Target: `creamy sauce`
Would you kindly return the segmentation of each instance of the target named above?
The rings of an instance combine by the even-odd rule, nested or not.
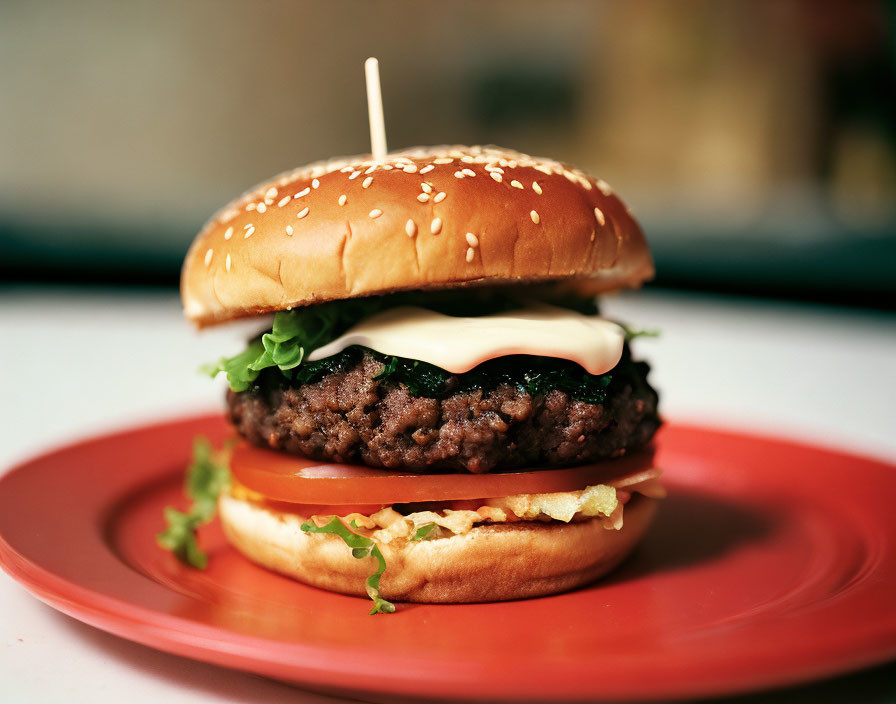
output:
[[[591,374],[602,374],[614,368],[621,358],[625,334],[619,325],[596,316],[588,316],[566,309],[540,304],[513,311],[480,317],[453,317],[422,308],[408,306],[394,308],[362,320],[337,339],[311,353],[308,361],[315,361],[337,354],[349,346],[360,345],[384,354],[425,361],[453,373],[463,373],[485,361],[504,356],[522,354],[565,359],[578,363]]]

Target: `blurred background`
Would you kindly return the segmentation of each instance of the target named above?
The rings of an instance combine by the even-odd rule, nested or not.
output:
[[[813,300],[882,308],[896,305],[896,3],[867,0],[712,1],[702,0],[611,2],[491,0],[449,3],[192,0],[188,2],[85,0],[79,2],[2,0],[0,14],[0,272],[3,282],[176,286],[182,254],[205,219],[233,196],[279,171],[320,158],[369,151],[362,62],[370,54],[380,58],[390,148],[437,143],[492,143],[571,162],[606,179],[625,198],[648,232],[658,265],[657,286]]]

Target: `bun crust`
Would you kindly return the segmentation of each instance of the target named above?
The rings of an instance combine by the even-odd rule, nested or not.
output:
[[[643,233],[622,202],[606,184],[564,164],[499,148],[452,146],[414,149],[390,155],[385,162],[375,163],[367,156],[317,163],[281,175],[257,186],[221,210],[204,226],[190,248],[182,269],[181,290],[186,316],[199,326],[326,301],[424,288],[551,281],[570,283],[588,293],[638,286],[653,275],[653,264]]]
[[[383,597],[390,600],[429,603],[466,603],[526,598],[563,592],[589,583],[611,571],[628,555],[646,531],[655,510],[655,500],[636,494],[626,506],[622,530],[606,530],[598,519],[566,524],[558,522],[526,522],[476,526],[469,533],[427,541],[380,545],[387,567],[380,584]],[[222,493],[219,503],[220,518],[228,540],[249,559],[265,567],[315,587],[365,597],[365,580],[375,568],[375,558],[355,559],[339,536],[302,533],[300,517],[283,513]]]

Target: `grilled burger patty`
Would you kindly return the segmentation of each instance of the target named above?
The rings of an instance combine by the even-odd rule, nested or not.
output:
[[[568,375],[555,372],[573,364],[551,359],[553,374],[524,373],[511,379],[507,373],[489,375],[488,368],[515,367],[537,358],[504,358],[490,361],[465,374],[453,375],[440,371],[436,393],[426,379],[423,387],[393,371],[384,356],[356,347],[340,363],[324,369],[305,383],[291,381],[274,370],[260,377],[257,384],[245,392],[228,391],[227,400],[231,420],[240,434],[254,444],[330,462],[355,462],[422,473],[445,470],[484,473],[496,468],[568,466],[613,457],[646,444],[659,426],[656,392],[646,383],[647,364],[631,360],[627,345],[620,363],[604,377],[590,377],[577,368],[578,377],[588,381],[578,389]],[[522,383],[521,379],[536,379],[539,383]],[[595,394],[596,379],[602,388]]]

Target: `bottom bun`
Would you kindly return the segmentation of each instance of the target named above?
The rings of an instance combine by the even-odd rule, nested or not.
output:
[[[507,600],[555,594],[587,584],[610,572],[628,555],[646,531],[656,507],[656,501],[636,493],[624,508],[624,526],[619,530],[605,529],[600,518],[571,523],[530,521],[476,525],[467,533],[417,542],[404,541],[379,545],[388,566],[380,583],[381,594],[386,600],[428,603],[463,603]],[[366,597],[365,580],[376,568],[375,558],[355,559],[340,537],[329,534],[306,534],[299,529],[304,517],[278,511],[222,493],[218,506],[225,535],[232,545],[254,562],[317,588]]]

